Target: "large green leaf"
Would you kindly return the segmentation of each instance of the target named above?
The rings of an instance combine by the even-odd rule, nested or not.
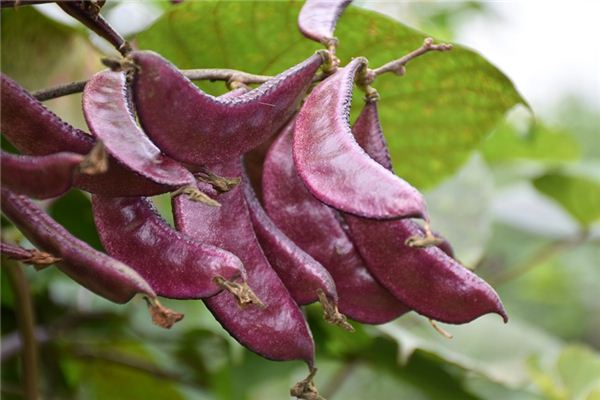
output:
[[[600,182],[583,176],[576,176],[559,173],[550,173],[535,179],[533,183],[537,190],[550,197],[556,201],[578,221],[585,226],[589,225],[600,218]]]
[[[474,51],[458,46],[451,53],[426,55],[410,64],[408,74],[402,78],[391,75],[382,75],[374,84],[381,94],[380,113],[397,172],[419,187],[431,186],[451,174],[467,160],[470,153],[513,105],[524,102],[509,80],[497,69]],[[301,2],[256,2],[204,1],[186,3],[167,12],[157,23],[137,37],[140,47],[160,52],[181,68],[206,68],[217,67],[236,68],[259,74],[275,74],[288,68],[310,55],[320,46],[301,37],[296,26],[296,20]],[[380,14],[356,8],[349,8],[340,20],[336,34],[340,40],[338,54],[344,63],[356,56],[366,56],[375,67],[397,58],[421,45],[424,35]],[[360,108],[360,96],[355,96],[355,112]],[[202,83],[201,88],[214,90],[214,85]]]

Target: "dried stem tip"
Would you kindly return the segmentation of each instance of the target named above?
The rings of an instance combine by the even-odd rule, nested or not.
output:
[[[196,178],[203,182],[210,184],[214,189],[220,193],[224,193],[229,191],[238,185],[241,181],[241,177],[225,177],[219,176],[209,171],[201,171],[194,174]]]
[[[152,320],[155,325],[168,329],[170,329],[174,324],[183,319],[184,315],[169,309],[161,305],[159,301],[155,298],[145,297]]]
[[[430,227],[429,222],[425,222],[424,226],[425,234],[424,236],[415,235],[410,237],[404,243],[410,247],[425,248],[423,247],[437,246],[443,243],[444,239],[438,237],[433,234]]]
[[[323,309],[324,319],[329,323],[336,325],[349,332],[354,332],[355,330],[351,324],[347,322],[347,318],[344,314],[340,313],[336,304],[328,299],[323,290],[319,289],[318,288],[317,293],[318,297]]]
[[[82,161],[79,166],[79,169],[81,173],[89,175],[93,175],[105,173],[108,169],[108,158],[104,144],[100,141],[98,141],[91,150]]]
[[[432,319],[428,319],[430,324],[433,328],[436,331],[447,339],[452,339],[453,337],[454,336],[447,331],[436,324]]]
[[[189,186],[185,186],[178,189],[172,193],[172,197],[175,197],[179,195],[184,194],[188,196],[191,201],[203,203],[210,206],[216,207],[220,207],[221,204],[196,188]]]
[[[28,258],[20,260],[22,262],[28,264],[34,265],[37,269],[41,269],[47,266],[60,262],[63,258],[56,257],[51,254],[35,249],[30,249],[31,256]]]
[[[221,287],[234,295],[240,307],[243,308],[249,305],[254,304],[259,307],[264,309],[266,306],[258,297],[252,290],[248,285],[247,282],[239,283],[232,281],[227,280],[220,276],[214,277],[214,282]]]
[[[311,368],[308,376],[303,380],[295,384],[290,390],[290,394],[298,399],[309,400],[326,400],[321,396],[320,396],[316,387],[313,381],[313,379],[317,371],[317,368]]]

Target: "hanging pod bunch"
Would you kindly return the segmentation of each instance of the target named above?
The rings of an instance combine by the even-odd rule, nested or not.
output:
[[[377,114],[378,93],[372,86],[380,72],[403,71],[410,57],[401,59],[398,65],[370,70],[366,59],[358,56],[343,66],[336,56],[335,24],[350,1],[307,0],[297,21],[302,34],[326,47],[272,78],[229,70],[205,70],[199,76],[182,71],[163,56],[148,50],[135,50],[98,14],[104,1],[57,1],[62,9],[111,43],[123,57],[104,61],[110,68],[99,72],[83,85],[32,95],[3,73],[1,77],[1,132],[20,154],[0,153],[2,170],[2,212],[35,248],[29,248],[3,240],[0,249],[3,255],[41,269],[53,265],[88,290],[116,303],[127,303],[136,293],[146,298],[155,323],[168,328],[184,316],[160,305],[157,296],[180,300],[202,300],[219,323],[242,345],[270,360],[303,360],[310,374],[291,388],[291,394],[302,399],[321,399],[313,381],[316,371],[315,343],[301,306],[319,301],[326,321],[351,332],[355,323],[382,324],[414,311],[432,320],[463,324],[489,312],[508,318],[494,289],[455,260],[450,244],[432,232],[424,199],[417,189],[395,174]],[[72,235],[31,199],[54,199],[69,190],[89,191],[95,223],[105,252],[98,251]],[[83,113],[89,132],[75,129],[46,108],[39,100],[83,90]],[[218,98],[203,92],[189,80],[200,77],[226,81],[230,92]],[[149,197],[170,192],[175,228],[171,227],[155,209]],[[354,126],[350,126],[350,105],[355,84],[366,92],[366,103]],[[411,57],[433,50],[447,50],[451,47],[426,41]],[[38,2],[2,2],[2,8]]]

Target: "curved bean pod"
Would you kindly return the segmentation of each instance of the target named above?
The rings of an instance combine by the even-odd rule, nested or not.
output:
[[[336,212],[312,196],[297,175],[292,156],[292,139],[293,123],[290,123],[273,144],[265,160],[263,176],[263,200],[268,214],[279,228],[295,243],[324,266],[333,277],[339,297],[339,308],[342,313],[359,322],[377,324],[388,322],[409,311],[407,307],[398,301],[371,276],[364,265],[363,261],[342,226]]]
[[[0,124],[2,133],[20,152],[30,155],[46,155],[65,151],[81,154],[88,154],[93,148],[95,141],[90,135],[65,123],[14,81],[2,73],[1,78]],[[123,196],[151,196],[171,191],[172,187],[161,185],[151,181],[132,171],[111,157],[109,157],[108,170],[105,174],[89,175],[81,174],[76,176],[75,181],[76,186],[89,192],[118,197]]]
[[[86,85],[83,94],[83,108],[84,116],[92,134],[103,142],[109,154],[133,171],[158,184],[170,186],[174,188],[191,185],[195,186],[196,181],[193,175],[179,163],[164,155],[147,137],[137,124],[127,102],[127,86],[125,73],[108,70],[104,70],[94,75]]]
[[[307,98],[297,118],[293,144],[294,159],[298,173],[308,189],[319,200],[341,211],[368,218],[385,219],[411,217],[418,217],[427,219],[425,203],[420,193],[413,187],[366,155],[353,138],[349,123],[349,114],[354,78],[359,69],[366,66],[366,59],[357,58],[318,85]]]
[[[275,360],[303,360],[312,368],[314,364],[314,345],[312,336],[300,310],[275,272],[271,268],[256,239],[241,187],[239,185],[230,191],[219,196],[220,208],[209,207],[199,203],[194,203],[183,197],[176,197],[172,199],[176,228],[199,241],[223,248],[239,256],[246,267],[249,284],[264,304],[265,308],[255,307],[240,308],[231,297],[222,293],[204,300],[208,308],[227,331],[243,345],[249,349],[267,358]],[[241,165],[237,159],[226,165],[211,167],[211,170],[224,175],[241,175]]]
[[[495,292],[487,283],[446,254],[442,249],[435,247],[419,248],[407,246],[406,240],[414,236],[420,236],[422,231],[419,225],[409,220],[380,221],[345,215],[353,241],[365,261],[370,272],[397,298],[419,313],[439,321],[458,324],[468,322],[486,313],[498,313],[506,322],[507,316],[500,300]],[[376,103],[367,103],[353,129],[357,138],[370,156],[385,163],[389,156],[383,154],[386,148],[379,145],[383,139],[369,136],[380,136],[382,133],[377,114]]]
[[[170,227],[154,209],[150,201],[144,198],[111,198],[94,194],[92,201],[94,217],[101,241],[108,254],[125,263],[138,272],[150,285],[159,296],[177,299],[193,299],[209,297],[224,289],[214,281],[217,276],[230,282],[238,278],[245,279],[246,273],[240,260],[234,255],[222,249],[192,240]]]
[[[44,156],[25,156],[12,154],[1,151],[0,155],[1,181],[2,185],[14,192],[38,199],[45,199],[60,196],[72,187],[75,174],[84,158],[81,154],[63,152]]]
[[[92,248],[86,243],[74,237],[63,227],[26,197],[11,192],[5,188],[1,188],[1,210],[31,242],[42,250],[47,251],[62,259],[56,265],[61,271],[89,290],[115,303],[126,303],[136,294],[143,294],[148,300],[150,310],[154,324],[168,328],[184,316],[161,306],[156,299],[156,294],[149,284],[135,271],[121,262]]]
[[[298,18],[298,26],[302,34],[309,39],[316,41],[328,46],[335,42],[334,33],[335,27],[339,18],[345,9],[353,0],[307,0],[300,11]]]
[[[166,154],[176,160],[195,165],[203,165],[231,160],[255,147],[276,132],[295,111],[323,60],[320,53],[278,75],[271,80],[243,95],[233,98],[220,99],[203,93],[173,65],[156,53],[145,51],[132,52],[132,58],[139,68],[134,80],[134,99],[141,125],[152,141]]]

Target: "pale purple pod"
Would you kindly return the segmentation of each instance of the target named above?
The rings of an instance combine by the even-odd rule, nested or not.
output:
[[[195,299],[208,297],[216,294],[223,289],[215,281],[216,276],[232,282],[238,278],[245,280],[246,274],[241,261],[234,255],[217,247],[197,242],[175,230],[157,213],[149,200],[136,197],[116,198],[94,195],[92,201],[94,217],[100,238],[107,253],[136,270],[150,285],[159,296],[177,299]]]
[[[72,187],[75,175],[84,158],[81,154],[62,152],[44,156],[30,156],[16,155],[0,151],[1,182],[3,186],[16,193],[39,199],[45,199],[60,196]]]
[[[293,123],[290,123],[273,144],[264,163],[263,182],[263,199],[267,213],[279,228],[295,243],[324,266],[333,277],[339,297],[339,311],[356,321],[372,324],[381,324],[392,320],[410,310],[397,300],[372,277],[367,270],[364,263],[344,229],[335,210],[322,203],[312,196],[297,175],[292,156],[292,139]]]
[[[264,308],[252,306],[241,309],[229,295],[222,293],[204,300],[209,309],[226,330],[244,346],[264,357],[275,360],[303,360],[312,368],[314,364],[314,346],[312,335],[300,310],[277,275],[272,269],[265,257],[255,236],[242,189],[240,185],[232,190],[219,196],[221,207],[217,208],[193,202],[182,196],[173,198],[173,209],[177,229],[199,241],[226,249],[239,257],[245,265],[248,276],[248,283],[264,304]],[[235,160],[225,165],[209,167],[216,173],[229,176],[242,174],[240,161]]]
[[[468,322],[486,313],[497,313],[506,321],[507,315],[497,294],[487,283],[453,259],[438,247],[417,248],[408,246],[406,242],[409,238],[422,235],[422,230],[419,225],[410,220],[379,221],[346,214],[345,219],[348,224],[353,241],[365,261],[370,272],[397,298],[420,314],[439,321],[458,324]],[[367,103],[353,129],[358,140],[370,156],[385,163],[389,158],[386,147],[381,147],[382,138],[368,136],[381,136],[382,132],[377,115],[376,103]]]
[[[422,195],[412,186],[370,158],[360,147],[353,137],[349,123],[349,113],[355,74],[361,68],[366,67],[366,59],[357,58],[318,85],[307,98],[296,120],[293,150],[297,172],[306,186],[317,199],[341,211],[368,218],[383,219],[414,217],[427,218],[426,208]]]
[[[104,70],[94,75],[86,85],[83,94],[83,110],[85,118],[92,134],[97,138],[102,141],[106,149],[114,158],[133,171],[158,184],[170,186],[176,188],[184,186],[195,185],[196,180],[190,171],[174,160],[162,154],[160,150],[152,143],[137,124],[127,102],[127,85],[125,73],[108,70]]]
[[[1,130],[4,137],[22,153],[29,155],[46,155],[61,152],[71,152],[81,154],[88,154],[93,148],[95,141],[90,135],[69,125],[53,113],[10,78],[3,74],[1,75],[0,106]],[[75,185],[84,190],[109,196],[151,196],[171,191],[173,187],[157,184],[130,170],[110,156],[109,164],[107,173],[95,175],[78,174],[75,180]]]
[[[91,291],[116,303],[126,303],[138,292],[153,298],[157,296],[149,284],[135,271],[121,262],[94,249],[86,243],[74,237],[63,227],[54,220],[25,196],[15,194],[2,187],[1,191],[2,197],[2,211],[35,246],[63,259],[57,266],[60,270],[77,282]]]
[[[331,301],[337,303],[338,297],[334,282],[331,276],[323,266],[302,250],[281,231],[269,217],[259,202],[246,176],[243,185],[245,198],[257,238],[270,264],[277,273],[296,302],[301,305],[309,304],[319,300],[318,290],[323,291]]]
[[[292,115],[301,101],[323,59],[320,53],[287,70],[255,89],[234,98],[218,99],[201,91],[172,64],[158,54],[147,51],[132,52],[132,58],[139,68],[135,75],[133,89],[136,108],[142,126],[152,141],[166,154],[176,160],[195,165],[204,165],[236,159],[242,154],[262,143],[276,132]]]
[[[302,34],[309,39],[319,42],[325,45],[330,45],[332,41],[335,41],[334,33],[335,27],[339,18],[345,9],[353,0],[307,0],[300,11],[298,18],[298,26]]]

